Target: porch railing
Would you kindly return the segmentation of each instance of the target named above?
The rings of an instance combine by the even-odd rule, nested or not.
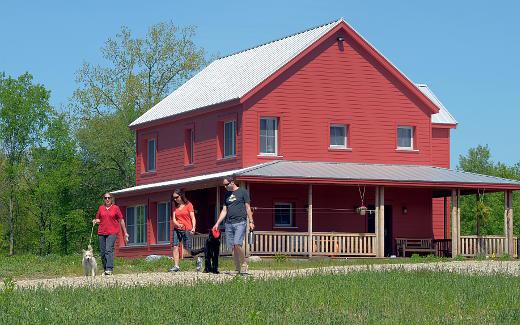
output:
[[[369,233],[346,233],[324,232],[314,232],[312,236],[312,251],[313,255],[343,256],[375,256],[375,234]],[[255,242],[250,249],[250,253],[254,255],[273,255],[277,254],[296,255],[308,255],[309,251],[308,232],[286,232],[264,231],[255,231]]]
[[[503,236],[473,236],[461,236],[460,241],[461,256],[467,256],[490,255],[495,254],[495,256],[500,256],[504,255],[507,250],[506,247],[506,238]],[[518,238],[514,236],[513,241],[513,257],[518,257]]]
[[[192,247],[193,249],[197,249],[205,247],[205,244],[208,237],[208,234],[194,234],[192,238]],[[231,254],[231,250],[227,248],[226,241],[226,236],[225,232],[222,232],[220,246],[220,255],[229,255]]]

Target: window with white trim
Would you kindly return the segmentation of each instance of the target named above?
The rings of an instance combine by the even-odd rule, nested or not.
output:
[[[278,227],[289,227],[293,226],[293,220],[294,222],[293,213],[293,207],[292,203],[280,202],[276,202],[274,205],[275,222],[275,226]]]
[[[129,235],[129,244],[134,245],[147,244],[146,233],[146,208],[143,204],[139,206],[129,207],[126,208],[126,223],[127,231]]]
[[[260,155],[272,155],[276,156],[278,153],[278,119],[272,117],[266,118],[260,118]]]
[[[157,243],[169,243],[170,239],[170,202],[163,202],[158,204],[157,209]]]
[[[397,128],[397,149],[410,150],[412,150],[414,145],[413,137],[414,135],[414,128],[409,126],[401,126]]]
[[[149,139],[147,142],[147,156],[146,167],[146,171],[155,171],[156,169],[156,140],[154,139]]]
[[[330,148],[347,148],[347,126],[342,124],[331,124],[330,127]]]
[[[223,157],[225,158],[228,157],[232,157],[236,155],[236,121],[232,120],[234,121],[225,122],[224,125],[224,130],[223,145],[224,153]]]

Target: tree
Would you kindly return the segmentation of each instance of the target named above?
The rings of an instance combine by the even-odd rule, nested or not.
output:
[[[145,38],[134,38],[129,29],[125,27],[113,38],[107,40],[101,51],[107,64],[103,66],[85,63],[77,74],[78,87],[73,96],[73,105],[78,116],[77,135],[82,154],[88,165],[93,188],[100,192],[135,185],[135,137],[128,127],[131,122],[166,96],[205,65],[204,50],[196,46],[192,39],[195,34],[195,27],[178,28],[172,22],[156,24],[149,28]]]
[[[15,79],[0,74],[0,147],[5,160],[4,166],[7,191],[8,211],[9,255],[14,254],[15,221],[20,212],[20,203],[17,199],[19,189],[24,177],[31,148],[41,141],[51,109],[49,103],[50,93],[41,85],[32,83],[32,77],[28,72]]]

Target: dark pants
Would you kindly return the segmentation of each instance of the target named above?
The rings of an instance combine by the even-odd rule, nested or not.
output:
[[[101,258],[104,271],[113,271],[114,259],[114,248],[115,242],[117,238],[117,235],[99,235],[100,251]]]

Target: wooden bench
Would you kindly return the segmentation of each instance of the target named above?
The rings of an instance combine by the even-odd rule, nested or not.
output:
[[[411,238],[396,238],[397,247],[397,255],[399,256],[406,257],[406,252],[426,253],[430,253],[434,254],[437,252],[433,246],[433,240],[430,238],[423,239]]]

